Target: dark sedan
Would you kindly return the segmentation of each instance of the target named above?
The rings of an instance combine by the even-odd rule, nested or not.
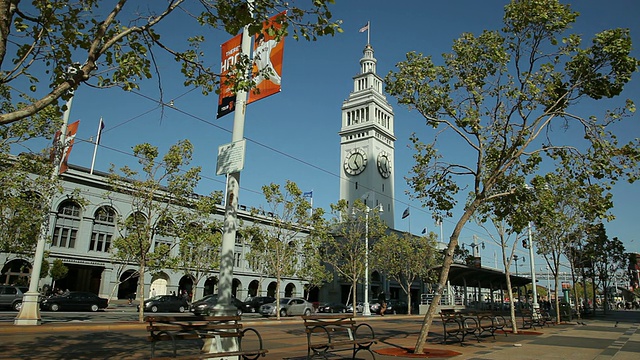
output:
[[[213,294],[205,297],[191,304],[190,311],[196,315],[208,315],[213,314],[214,307],[218,304],[218,294]],[[236,307],[236,314],[239,316],[243,314],[244,308],[245,306],[243,302],[233,297],[231,300],[232,305]]]
[[[271,303],[276,301],[275,297],[267,296],[254,296],[256,297],[251,297],[251,298],[244,302],[245,307],[243,312],[252,313],[258,312],[259,308],[264,304]]]
[[[41,308],[48,310],[54,311],[65,310],[63,311],[84,310],[89,310],[94,312],[108,307],[108,299],[102,298],[93,293],[87,292],[74,291],[72,292],[64,293],[60,295],[52,296],[43,300],[41,303]]]
[[[325,303],[318,306],[317,311],[319,313],[345,313],[348,311],[346,306],[340,303]]]
[[[187,301],[183,298],[175,295],[158,295],[144,301],[144,311],[153,313],[160,312],[178,312],[183,313],[189,309],[189,305]],[[140,305],[138,305],[138,312],[140,309]]]
[[[407,314],[408,310],[408,305],[406,302],[397,300],[389,300],[387,303],[387,308],[385,312],[385,314]]]

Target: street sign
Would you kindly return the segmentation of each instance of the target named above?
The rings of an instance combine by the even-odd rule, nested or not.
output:
[[[219,146],[218,150],[217,165],[216,175],[224,175],[232,173],[240,172],[244,167],[246,140],[242,138],[242,140]]]

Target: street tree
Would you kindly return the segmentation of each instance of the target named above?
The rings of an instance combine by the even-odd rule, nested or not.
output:
[[[500,247],[502,263],[504,267],[507,290],[507,295],[510,300],[509,304],[512,332],[517,335],[518,331],[515,310],[516,303],[513,299],[517,298],[520,302],[519,296],[514,297],[513,289],[511,281],[511,266],[517,255],[515,254],[520,238],[519,233],[510,225],[514,217],[522,213],[513,207],[518,202],[504,201],[505,202],[498,201],[496,202],[488,202],[479,207],[477,214],[473,217],[474,221],[481,227],[496,245]],[[493,225],[493,232],[488,226]]]
[[[311,206],[295,182],[288,180],[283,187],[274,183],[261,187],[267,204],[267,209],[254,209],[252,212],[257,221],[253,226],[252,236],[245,240],[249,242],[250,249],[246,259],[258,269],[262,269],[267,276],[273,276],[276,280],[276,305],[278,310],[280,305],[280,287],[283,278],[296,275],[297,271],[305,266],[305,257],[303,251],[315,237],[312,233],[319,227],[317,222],[322,220],[320,216],[310,214]],[[275,315],[280,319],[280,312]]]
[[[211,215],[215,214],[218,206],[221,202],[223,195],[219,192],[215,192],[207,196],[200,196],[189,206],[178,212],[176,217],[177,227],[176,236],[180,239],[177,254],[174,259],[173,266],[176,271],[183,271],[193,279],[194,284],[199,284],[201,280],[210,274],[212,270],[219,269],[220,263],[220,250],[222,239],[223,224],[221,220],[212,219]],[[194,290],[191,295],[193,301],[196,294]]]
[[[63,262],[61,259],[57,259],[53,260],[51,268],[49,270],[49,274],[53,280],[53,283],[52,288],[56,289],[55,288],[55,282],[66,277],[68,273],[69,269]]]
[[[316,221],[316,228],[314,232],[309,235],[312,239],[305,241],[303,245],[302,256],[304,256],[304,262],[298,266],[297,275],[301,280],[305,282],[305,288],[307,295],[307,301],[309,295],[313,289],[319,288],[333,280],[333,274],[328,270],[324,260],[324,252],[320,245],[328,235],[327,231],[319,228],[324,221]],[[314,212],[323,212],[316,215],[322,217],[324,212],[319,208]]]
[[[415,280],[420,280],[431,283],[437,279],[432,275],[436,266],[440,264],[440,257],[436,247],[437,235],[432,232],[425,236],[420,237],[407,233],[398,234],[394,232],[381,237],[373,244],[371,256],[374,268],[378,270],[392,280],[396,281],[407,296],[408,310],[408,314],[412,313],[411,287]]]
[[[47,108],[27,123],[22,123],[0,126],[0,226],[3,230],[0,234],[0,251],[6,253],[29,257],[33,256],[41,225],[48,217],[51,196],[60,189],[56,178],[52,178],[53,162],[49,160],[49,154],[36,149],[30,148],[28,140],[35,138],[42,137],[51,139],[56,129],[60,128],[61,121],[54,121],[51,117],[51,109]],[[18,156],[11,155],[12,151],[19,152]],[[0,97],[3,92],[0,86]]]
[[[120,168],[120,175],[112,166],[108,179],[112,191],[106,194],[106,198],[117,197],[121,194],[126,195],[119,200],[129,202],[133,213],[125,219],[120,219],[120,229],[124,230],[112,243],[115,258],[132,259],[138,264],[138,296],[142,305],[145,295],[144,280],[145,272],[165,266],[170,254],[170,246],[160,243],[157,247],[153,245],[156,236],[170,236],[176,234],[175,224],[174,220],[179,208],[189,204],[194,189],[200,178],[200,166],[184,170],[192,160],[193,145],[187,140],[183,140],[171,146],[163,157],[159,158],[158,148],[146,143],[133,146],[133,152],[142,168],[140,172],[127,166]],[[138,315],[140,323],[144,320],[143,308]]]
[[[535,230],[533,237],[535,239],[537,252],[543,256],[554,279],[554,289],[556,294],[560,294],[560,282],[561,262],[564,256],[568,259],[577,234],[594,221],[611,218],[609,211],[613,206],[610,195],[602,185],[595,181],[581,182],[566,174],[562,167],[558,167],[555,171],[542,176],[536,176],[532,181],[532,192],[533,197],[531,207],[532,220]],[[556,296],[555,300],[556,318],[560,320],[560,297]]]
[[[59,116],[65,107],[64,102],[81,84],[101,88],[117,87],[127,91],[137,89],[142,81],[156,76],[162,87],[159,59],[166,57],[177,62],[184,77],[184,85],[199,87],[204,95],[215,91],[221,82],[219,71],[210,66],[219,55],[217,47],[205,46],[206,34],[216,31],[223,31],[233,36],[246,27],[251,36],[260,33],[264,21],[281,12],[275,22],[282,25],[281,29],[274,25],[269,31],[279,37],[291,33],[294,39],[316,40],[318,36],[333,35],[340,31],[340,21],[333,21],[329,6],[334,0],[318,0],[303,8],[277,0],[179,0],[155,1],[143,7],[137,1],[123,0],[114,1],[96,0],[69,1],[65,0],[49,0],[28,2],[17,0],[0,0],[0,102],[2,110],[0,124],[7,124],[23,119],[34,122],[33,116],[44,110],[56,112]],[[236,90],[252,88],[253,81],[241,81],[242,77],[231,76],[221,80]],[[242,74],[252,64],[245,56],[238,61],[232,74]],[[176,41],[177,34],[172,26],[162,26],[172,22],[181,24],[183,40]],[[68,68],[76,70],[69,74]]]
[[[599,223],[591,226],[588,231],[588,236],[584,250],[591,263],[591,275],[596,288],[602,289],[604,314],[606,314],[609,304],[608,290],[612,284],[615,273],[620,269],[627,269],[627,257],[623,243],[616,237],[611,239],[607,236],[604,224]],[[592,303],[596,304],[595,295]]]
[[[583,181],[592,178],[614,181],[624,178],[632,181],[637,179],[638,139],[628,144],[620,144],[609,126],[625,119],[636,108],[629,99],[621,108],[602,112],[602,116],[584,116],[576,105],[618,96],[639,66],[638,60],[630,56],[632,42],[628,29],[605,30],[595,35],[591,43],[583,46],[581,35],[568,33],[579,15],[570,7],[555,0],[523,0],[510,2],[505,8],[504,27],[496,31],[484,31],[478,36],[466,32],[453,43],[452,52],[443,55],[443,64],[437,64],[431,57],[412,52],[385,79],[387,93],[396,97],[399,103],[419,112],[424,118],[427,126],[439,130],[431,142],[423,142],[419,133],[412,136],[415,163],[407,180],[415,197],[438,218],[451,217],[460,201],[459,196],[462,189],[469,192],[450,237],[434,303],[438,304],[445,286],[460,232],[482,204],[501,197],[507,197],[524,187],[527,179],[542,165],[552,168],[561,164],[573,169],[569,175]],[[429,308],[415,346],[415,352],[422,353],[436,309],[434,305]],[[513,186],[503,191],[496,191],[496,184],[507,183],[507,178]],[[440,142],[445,142],[452,153],[441,152]]]
[[[370,246],[385,234],[386,226],[381,219],[377,210],[369,208],[359,198],[350,206],[346,200],[342,199],[335,204],[331,204],[331,211],[333,216],[329,221],[330,236],[326,237],[323,245],[324,259],[340,277],[351,284],[353,310],[355,316],[357,299],[357,285],[365,275],[366,259],[367,255],[366,238],[368,237]]]

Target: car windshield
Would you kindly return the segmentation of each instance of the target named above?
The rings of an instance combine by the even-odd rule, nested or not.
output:
[[[197,301],[199,302],[216,303],[218,298],[218,295],[216,294],[211,294],[213,295],[209,295]]]

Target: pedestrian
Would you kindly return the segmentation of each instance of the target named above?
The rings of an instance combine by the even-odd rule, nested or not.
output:
[[[155,297],[156,296],[156,292],[155,288],[152,288],[151,295],[151,297]]]
[[[380,306],[380,315],[383,316],[384,316],[387,306],[386,296],[384,292],[385,291],[381,291],[378,297],[378,299]]]

